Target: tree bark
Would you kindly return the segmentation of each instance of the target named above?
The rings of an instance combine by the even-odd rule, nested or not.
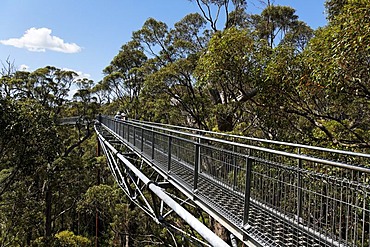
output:
[[[52,235],[52,193],[52,189],[49,181],[46,181],[45,192],[45,234],[45,238],[47,242],[51,237]]]
[[[230,233],[229,233],[227,229],[214,219],[210,216],[210,220],[211,228],[217,236],[218,236],[224,241],[228,244],[231,245]]]
[[[217,113],[216,119],[219,131],[232,131],[234,127],[233,122],[233,116],[227,113],[224,113],[221,112]]]

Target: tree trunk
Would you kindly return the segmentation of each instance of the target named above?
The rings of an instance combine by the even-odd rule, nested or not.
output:
[[[210,216],[210,220],[211,228],[217,236],[218,236],[224,241],[228,244],[231,245],[230,232],[229,234],[228,230]]]
[[[99,233],[99,216],[97,207],[94,209],[96,209],[95,212],[96,210],[95,219],[95,247],[98,247],[99,245],[98,237]]]
[[[52,193],[52,189],[49,181],[46,181],[45,192],[45,234],[45,238],[47,242],[51,237],[52,235]]]
[[[126,245],[124,246],[129,247],[129,234],[126,234]]]
[[[227,110],[227,106],[222,100],[220,92],[216,89],[211,88],[213,89],[209,89],[209,92],[211,96],[213,102],[216,106],[219,105],[223,105],[219,109],[216,116],[216,120],[218,128],[221,131],[232,131],[234,126],[233,125],[233,115],[228,112]]]
[[[216,118],[218,129],[218,130],[223,131],[231,131],[234,129],[233,120],[233,116],[227,113],[218,112]]]

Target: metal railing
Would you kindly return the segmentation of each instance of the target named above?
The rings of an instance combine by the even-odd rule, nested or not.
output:
[[[201,132],[196,129],[167,127],[146,122],[128,121],[117,121],[108,117],[102,117],[100,122],[119,136],[137,153],[167,176],[170,181],[184,191],[199,205],[214,216],[241,240],[248,238],[263,246],[370,246],[370,155],[301,145],[227,135],[211,132]]]
[[[157,223],[175,230],[179,232],[189,240],[193,240],[205,246],[229,247],[230,246],[203,224],[194,216],[190,213],[169,195],[166,192],[157,181],[152,180],[144,174],[140,169],[144,168],[140,165],[139,167],[126,158],[125,155],[120,153],[120,150],[116,149],[115,144],[112,145],[106,138],[111,139],[113,135],[103,130],[100,125],[95,125],[94,128],[97,133],[99,144],[99,150],[101,149],[104,153],[107,159],[107,163],[116,181],[126,195],[136,206],[142,210]],[[169,222],[165,220],[170,213],[174,212],[199,234],[208,244],[200,239],[189,234],[185,231],[179,229]],[[157,202],[157,198],[161,200],[160,206]],[[169,211],[165,210],[166,206],[167,204]],[[119,144],[117,148],[121,148]],[[184,201],[179,202],[183,203]]]
[[[73,125],[78,124],[85,125],[91,122],[84,118],[80,116],[76,117],[68,117],[57,119],[57,122],[55,122],[59,125]]]

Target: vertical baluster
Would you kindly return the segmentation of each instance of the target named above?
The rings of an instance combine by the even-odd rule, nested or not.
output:
[[[124,140],[125,138],[125,129],[126,123],[124,123],[122,127],[122,136]]]
[[[131,126],[127,125],[127,142],[130,142],[130,127]]]
[[[121,123],[120,130],[120,137],[124,138],[123,137],[123,133],[124,123]]]
[[[153,129],[152,131],[152,148],[151,146],[152,150],[152,154],[151,152],[152,156],[153,157],[151,157],[153,161],[154,157],[155,145],[155,134]]]
[[[145,128],[141,127],[141,147],[140,148],[141,152],[143,152],[144,142],[144,129]]]
[[[137,127],[133,126],[133,145],[135,148],[136,144],[136,128]]]
[[[302,200],[303,202],[302,188],[303,184],[302,179],[302,159],[298,159],[298,168],[297,185],[297,211],[298,223],[302,215]],[[300,154],[300,149],[298,149],[298,154]]]
[[[243,224],[244,226],[248,223],[249,217],[250,197],[251,183],[252,170],[252,167],[253,161],[251,156],[249,154],[246,159],[246,179],[245,188],[244,207],[244,211]]]
[[[234,173],[233,176],[233,190],[237,190],[237,172],[238,174],[237,166],[235,148],[236,148],[234,144],[232,150],[233,151],[232,155],[232,159],[233,173]],[[235,138],[234,141],[235,143]]]
[[[168,172],[170,171],[171,167],[171,163],[172,147],[172,136],[168,136]]]
[[[198,187],[198,179],[200,163],[200,139],[197,140],[199,141],[195,143],[195,148],[194,153],[195,151],[194,160],[194,193],[197,191]]]

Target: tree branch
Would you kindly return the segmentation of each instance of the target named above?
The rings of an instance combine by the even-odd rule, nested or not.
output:
[[[67,157],[75,148],[79,146],[86,140],[90,137],[92,133],[90,129],[90,124],[92,123],[88,122],[86,128],[86,132],[83,138],[78,140],[79,141],[73,144],[65,150],[64,155],[63,153],[63,157]]]

